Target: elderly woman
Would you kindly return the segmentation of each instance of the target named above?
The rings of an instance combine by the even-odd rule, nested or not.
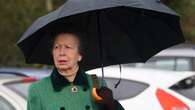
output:
[[[80,33],[72,30],[62,30],[64,31],[57,32],[52,43],[52,47],[51,51],[53,59],[54,67],[53,71],[50,76],[38,81],[30,86],[27,106],[27,110],[106,110],[123,110],[122,106],[115,100],[113,99],[111,90],[105,87],[105,83],[100,80],[97,81],[101,88],[96,91],[102,99],[97,101],[92,94],[92,90],[94,83],[94,81],[91,75],[87,75],[79,66],[79,63],[82,59],[83,47]]]

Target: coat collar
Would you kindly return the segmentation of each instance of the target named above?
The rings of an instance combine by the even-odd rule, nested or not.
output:
[[[60,74],[57,70],[58,69],[54,68],[52,73],[50,77],[51,79],[52,84],[54,91],[60,91],[65,87],[71,83],[65,78],[61,75]],[[73,82],[74,85],[79,85],[83,87],[85,89],[86,89],[90,86],[89,85],[86,73],[85,73],[80,69],[79,69]]]

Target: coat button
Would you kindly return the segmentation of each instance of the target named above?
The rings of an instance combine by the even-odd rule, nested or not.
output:
[[[83,91],[87,91],[87,88],[85,87],[84,86]]]
[[[60,110],[65,110],[65,108],[64,107],[60,107]]]
[[[86,110],[90,110],[90,106],[88,105],[85,106]]]

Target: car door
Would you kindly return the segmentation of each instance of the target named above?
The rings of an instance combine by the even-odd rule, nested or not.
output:
[[[10,93],[8,90],[7,92],[0,87],[0,110],[24,110],[20,104],[20,101],[19,103],[20,100],[17,100],[17,96],[14,100],[14,94],[10,94]]]

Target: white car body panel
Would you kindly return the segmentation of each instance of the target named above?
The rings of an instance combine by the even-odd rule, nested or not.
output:
[[[167,57],[173,56],[182,57],[195,57],[195,49],[193,48],[179,48],[175,49],[167,49],[162,51],[155,55],[156,56],[166,56],[164,57],[168,56]]]
[[[0,83],[0,96],[1,96],[7,100],[13,107],[15,107],[16,110],[26,110],[26,107],[27,103],[25,99],[20,96],[19,95],[8,88],[4,86],[3,85],[3,84],[11,81],[18,80],[18,78],[14,79],[4,79],[2,80],[1,78]]]
[[[182,72],[171,71],[151,69],[146,69],[138,68],[140,69],[127,67],[122,67],[121,76],[121,78],[125,79],[138,81],[147,83],[151,85],[154,85],[166,88],[167,87],[169,87],[174,84],[181,80],[191,76],[195,75],[195,72],[186,72],[182,71]],[[118,66],[111,66],[109,67],[105,67],[104,70],[105,76],[115,78],[119,78],[120,76],[120,71]],[[102,72],[101,69],[95,69],[90,71],[89,71],[86,73],[93,74],[97,74],[97,76],[102,76]]]

